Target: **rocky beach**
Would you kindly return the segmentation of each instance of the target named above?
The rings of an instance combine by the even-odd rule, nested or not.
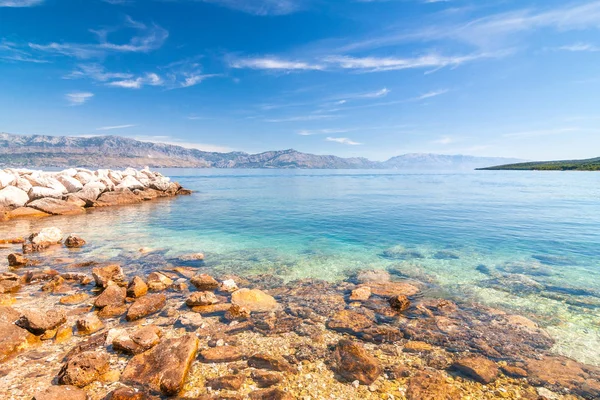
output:
[[[152,249],[142,248],[119,263],[80,257],[89,245],[83,237],[63,233],[59,227],[47,227],[26,237],[0,237],[0,253],[5,260],[0,270],[0,393],[2,398],[47,400],[70,399],[306,399],[596,399],[600,397],[600,369],[551,352],[554,341],[544,329],[528,318],[468,301],[461,302],[429,295],[431,284],[417,279],[402,279],[384,270],[362,270],[334,282],[312,279],[286,281],[273,274],[234,275],[211,269],[209,256],[202,253],[183,254],[160,263]],[[99,206],[108,193],[111,199],[126,197],[141,202],[144,197],[186,193],[184,189],[149,171],[131,172],[112,190],[80,204],[81,191],[60,195],[58,189],[54,199],[76,207]],[[8,215],[24,207],[39,211],[37,200],[12,205]],[[123,187],[134,178],[145,187]],[[152,176],[164,184],[164,192],[152,180]]]

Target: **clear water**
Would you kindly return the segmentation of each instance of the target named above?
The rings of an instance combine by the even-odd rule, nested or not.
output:
[[[309,277],[333,280],[346,278],[351,270],[383,268],[431,283],[431,295],[449,296],[463,301],[475,301],[530,317],[542,324],[557,341],[555,351],[589,363],[600,364],[600,174],[574,172],[493,172],[427,173],[383,171],[234,170],[165,170],[164,172],[195,192],[192,196],[134,206],[93,211],[84,216],[28,221],[12,221],[0,227],[0,238],[26,234],[45,226],[57,226],[67,233],[78,233],[91,244],[81,252],[58,255],[84,259],[132,258],[141,247],[154,249],[157,260],[192,252],[206,252],[208,267],[239,274],[274,273],[287,280]],[[393,247],[396,251],[391,259],[385,251]]]

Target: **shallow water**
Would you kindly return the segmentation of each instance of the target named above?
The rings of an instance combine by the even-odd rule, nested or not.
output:
[[[155,269],[180,254],[203,251],[207,254],[207,266],[216,270],[241,274],[274,273],[287,280],[309,277],[333,280],[346,278],[352,270],[384,268],[399,276],[430,282],[430,294],[452,297],[459,300],[474,301],[532,317],[542,324],[557,341],[555,351],[589,363],[600,364],[600,175],[593,173],[524,172],[412,173],[386,171],[226,170],[166,170],[165,173],[196,192],[191,196],[113,209],[95,210],[82,217],[57,217],[36,221],[12,221],[0,226],[0,238],[27,234],[44,226],[58,226],[66,233],[78,233],[91,244],[78,252],[58,250],[55,255],[79,260],[119,259],[131,268]],[[137,250],[143,247],[156,251],[142,256]]]

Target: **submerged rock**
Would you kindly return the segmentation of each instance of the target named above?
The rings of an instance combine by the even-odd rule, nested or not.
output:
[[[94,381],[99,379],[101,375],[109,371],[109,359],[108,354],[95,351],[85,351],[71,358],[61,369],[58,376],[58,383],[65,385],[71,385],[79,387],[85,387]]]
[[[212,292],[208,291],[201,292],[195,292],[190,295],[186,301],[186,305],[190,307],[199,306],[206,306],[218,303],[219,299]]]
[[[173,280],[161,273],[157,272],[153,272],[148,276],[147,283],[148,289],[155,291],[161,291],[165,290],[173,285]]]
[[[118,284],[123,284],[126,279],[122,268],[118,265],[114,264],[103,267],[93,268],[92,273],[97,286],[105,288],[108,286],[111,281]]]
[[[12,356],[18,353],[25,351],[29,348],[40,343],[40,339],[36,336],[25,329],[23,329],[14,323],[19,318],[20,313],[8,306],[0,306],[0,364]]]
[[[254,370],[256,371],[252,371],[251,376],[252,380],[256,383],[259,388],[267,388],[275,385],[279,383],[283,380],[283,376],[281,373],[268,371],[258,370]]]
[[[357,335],[362,334],[366,329],[371,327],[374,323],[374,320],[358,312],[347,310],[342,310],[329,319],[327,323],[327,328],[335,331]]]
[[[221,346],[204,350],[200,353],[202,361],[209,363],[226,363],[231,362],[238,361],[245,358],[245,353],[240,347],[230,346]]]
[[[351,382],[358,380],[361,384],[370,385],[382,374],[382,368],[379,361],[368,353],[361,345],[345,339],[339,341],[334,351],[333,356],[335,367],[335,371],[344,381]]]
[[[258,289],[248,289],[244,288],[236,291],[231,295],[231,303],[245,308],[253,312],[264,312],[273,311],[279,308],[277,301],[271,296]]]
[[[275,371],[291,373],[295,373],[296,369],[287,361],[281,357],[264,354],[256,354],[248,359],[248,365],[253,368],[270,370]]]
[[[235,391],[240,389],[243,384],[245,380],[245,376],[240,374],[238,375],[227,375],[207,380],[206,386],[214,390],[230,390]]]
[[[29,261],[24,255],[17,253],[13,253],[8,255],[8,262],[10,267],[20,267],[28,265]]]
[[[496,380],[499,374],[498,366],[492,361],[486,358],[479,356],[470,356],[468,357],[464,357],[458,360],[453,364],[453,368],[483,384],[488,384]]]
[[[182,389],[186,377],[190,367],[196,355],[198,347],[198,340],[195,335],[189,334],[177,339],[169,339],[165,340],[152,349],[144,353],[137,355],[129,361],[122,375],[122,381],[132,384],[142,385],[161,392],[166,395],[177,395]]]
[[[392,297],[389,301],[391,308],[398,312],[401,312],[407,310],[410,306],[411,305],[410,301],[407,296],[403,295],[397,295]]]
[[[63,311],[53,310],[49,310],[45,312],[32,310],[27,310],[23,314],[16,323],[16,325],[27,330],[36,335],[42,335],[44,332],[56,329],[59,326],[66,322],[66,316]]]
[[[370,287],[366,286],[365,286],[353,290],[349,298],[352,301],[365,301],[369,299],[371,295],[371,291]]]
[[[71,234],[65,240],[65,246],[69,248],[79,248],[85,245],[86,241],[78,236]]]
[[[162,332],[158,327],[151,325],[140,329],[131,334],[125,334],[117,336],[112,342],[112,345],[115,350],[131,354],[139,354],[150,349],[159,343]]]
[[[409,380],[406,394],[407,400],[455,400],[461,398],[460,392],[455,386],[448,382],[446,376],[441,372],[433,370],[428,370],[419,372]]]

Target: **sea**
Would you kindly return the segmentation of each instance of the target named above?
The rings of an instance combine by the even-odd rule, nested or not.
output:
[[[216,272],[241,275],[273,274],[288,282],[299,279],[312,278],[333,281],[347,279],[358,270],[386,270],[398,279],[417,280],[428,284],[424,296],[451,298],[462,303],[477,303],[530,318],[543,326],[556,342],[553,351],[589,364],[600,365],[600,173],[588,172],[463,171],[279,170],[168,169],[160,171],[195,192],[191,195],[116,208],[93,210],[82,216],[10,221],[0,225],[0,238],[26,235],[48,226],[58,226],[65,234],[74,233],[86,239],[89,245],[80,250],[60,250],[54,255],[80,261],[120,261],[126,269],[152,271],[182,255],[201,252],[205,253],[205,266]]]

